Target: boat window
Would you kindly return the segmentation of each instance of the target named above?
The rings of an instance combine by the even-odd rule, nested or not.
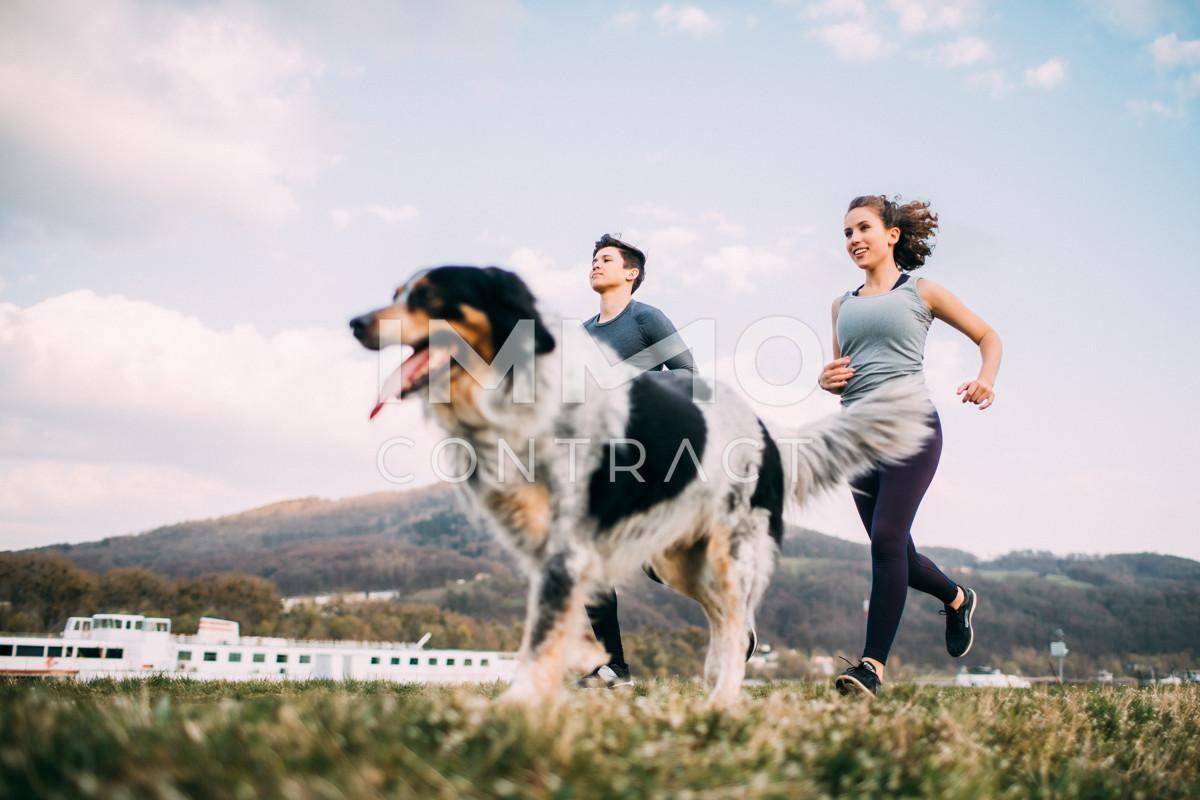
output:
[[[390,660],[390,664],[393,665],[399,665],[400,663],[400,658],[398,657],[392,657]]]
[[[123,658],[123,648],[108,648],[105,653],[105,659],[119,659]]]
[[[469,667],[473,665],[473,660],[470,658],[465,658],[463,664],[464,666]]]
[[[419,658],[414,657],[409,659],[409,665],[414,666],[420,665],[419,664]]]
[[[207,651],[203,653],[203,660],[207,662],[213,662],[217,661],[217,653],[213,651]]]
[[[481,667],[485,667],[489,666],[489,660],[485,658],[480,660],[480,665]]]
[[[431,666],[437,666],[438,662],[438,658],[429,658],[428,661],[428,665]]]
[[[126,620],[124,625],[125,629],[131,629],[132,627],[132,621],[128,620]]]
[[[63,653],[63,646],[51,646],[47,648],[47,657],[55,658],[62,657]]]
[[[378,665],[380,662],[380,657],[378,656],[372,656],[370,659],[370,663],[373,665]]]
[[[242,654],[239,652],[230,652],[228,655],[228,661],[232,663],[237,663],[241,662],[242,658]]]
[[[71,629],[74,630],[79,630],[80,628],[80,622],[79,620],[75,620],[72,625]]]
[[[186,651],[180,650],[177,657],[179,661],[187,661],[191,660],[192,655],[191,651]]]
[[[13,656],[13,644],[0,644],[0,656]]]
[[[255,663],[263,663],[265,660],[265,653],[257,652],[259,653],[253,653],[252,660]]]
[[[73,647],[69,646],[65,648],[65,656],[68,657],[72,657],[73,653]]]
[[[92,630],[92,624],[90,620],[82,620],[82,630]]]
[[[300,664],[306,664],[311,663],[311,655],[307,654],[301,654],[298,659]]]
[[[448,658],[446,661],[446,666],[454,666],[455,664],[455,659],[453,658]]]
[[[44,656],[45,652],[44,646],[24,645],[17,645],[16,654],[18,657],[25,656],[35,656],[39,657]]]
[[[101,658],[101,648],[97,647],[80,647],[77,651],[78,656],[82,658]]]
[[[276,663],[288,663],[288,655],[283,653],[276,654]]]
[[[143,621],[136,621],[134,628],[137,630],[142,630],[144,629],[144,625]]]

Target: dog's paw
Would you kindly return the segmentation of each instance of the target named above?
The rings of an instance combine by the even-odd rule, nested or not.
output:
[[[510,687],[497,697],[496,702],[499,706],[529,710],[544,706],[549,699],[541,692],[537,688],[532,681],[518,679],[512,683]]]
[[[710,693],[706,701],[706,705],[711,709],[719,711],[728,710],[736,706],[741,697],[741,689],[740,685],[735,685],[731,687],[727,686],[716,689]]]

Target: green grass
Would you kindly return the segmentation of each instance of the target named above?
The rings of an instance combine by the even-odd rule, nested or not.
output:
[[[116,683],[35,682],[0,679],[0,797],[182,798],[530,797],[535,798],[660,797],[720,798],[899,797],[1183,798],[1200,796],[1200,687],[1108,688],[1051,687],[1025,691],[952,689],[896,685],[874,704],[846,700],[823,685],[772,685],[750,689],[736,710],[710,712],[695,684],[653,681],[627,693],[570,693],[560,705],[531,718],[490,703],[498,687],[439,688],[381,683],[206,683],[162,680]]]

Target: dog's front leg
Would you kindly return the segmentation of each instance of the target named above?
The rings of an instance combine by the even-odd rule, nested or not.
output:
[[[565,664],[572,646],[582,635],[586,589],[584,585],[587,560],[584,554],[565,547],[552,553],[531,580],[526,623],[517,671],[513,683],[500,699],[505,702],[531,705],[543,703],[551,699],[561,686]]]

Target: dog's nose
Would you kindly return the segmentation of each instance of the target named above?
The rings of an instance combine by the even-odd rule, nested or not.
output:
[[[358,338],[365,333],[370,324],[369,315],[361,315],[350,320],[349,325],[354,335]]]

